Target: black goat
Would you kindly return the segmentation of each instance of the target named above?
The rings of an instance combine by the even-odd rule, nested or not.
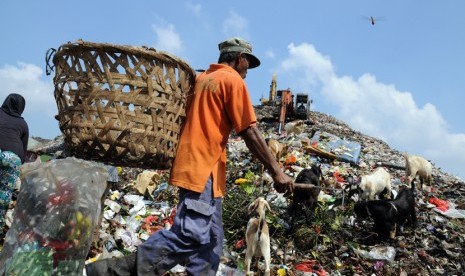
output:
[[[312,167],[304,169],[298,174],[295,180],[295,183],[310,184],[317,186],[312,188],[300,188],[296,187],[294,188],[292,204],[291,205],[291,227],[293,228],[294,224],[294,220],[299,206],[303,209],[307,225],[309,224],[309,211],[313,210],[317,203],[320,190],[320,181],[324,178],[320,167],[313,165]]]
[[[416,217],[414,193],[409,188],[403,187],[394,200],[389,200],[385,199],[364,201],[356,203],[354,207],[354,211],[357,216],[362,219],[370,217],[374,220],[374,230],[381,237],[387,237],[394,238],[396,234],[396,229],[401,229],[406,222],[410,223],[414,229],[417,222]]]

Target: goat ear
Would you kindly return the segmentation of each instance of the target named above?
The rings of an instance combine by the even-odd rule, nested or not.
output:
[[[265,199],[264,204],[268,210],[269,211],[271,212],[271,209],[267,201]]]
[[[255,200],[249,205],[248,209],[248,213],[249,215],[256,209],[258,204],[257,200]]]

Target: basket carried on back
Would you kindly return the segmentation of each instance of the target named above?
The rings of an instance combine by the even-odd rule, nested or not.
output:
[[[195,72],[187,63],[172,55],[143,47],[127,46],[87,42],[79,40],[77,42],[64,44],[59,47],[53,58],[53,62],[56,69],[54,80],[55,89],[54,94],[58,108],[58,116],[59,126],[64,136],[65,143],[70,149],[74,156],[85,159],[98,161],[113,165],[157,169],[169,168],[176,152],[182,123],[185,117],[185,110],[189,97],[192,93],[195,80]]]

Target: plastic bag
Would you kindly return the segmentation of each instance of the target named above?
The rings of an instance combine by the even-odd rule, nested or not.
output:
[[[101,208],[101,199],[106,187],[108,174],[105,168],[95,166],[95,163],[71,157],[64,159],[56,159],[46,163],[38,163],[34,166],[28,166],[22,169],[21,179],[22,183],[13,215],[14,219],[6,237],[3,249],[0,255],[0,274],[13,275],[81,275],[84,266],[84,262],[90,248],[93,230],[97,224]]]
[[[376,260],[381,260],[391,262],[395,261],[394,260],[396,255],[396,251],[394,247],[388,246],[377,246],[379,247],[374,247],[369,251],[364,250],[360,249],[354,249],[355,253],[359,255],[365,259]]]

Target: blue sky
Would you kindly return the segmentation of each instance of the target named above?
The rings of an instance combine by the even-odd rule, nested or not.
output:
[[[0,36],[2,40],[0,55],[0,99],[12,92],[24,94],[27,103],[24,115],[29,124],[31,135],[53,139],[61,133],[53,116],[58,112],[53,94],[53,76],[45,75],[45,54],[48,48],[58,48],[61,44],[79,39],[90,41],[139,46],[143,45],[170,52],[184,59],[195,69],[206,68],[218,59],[218,42],[233,36],[243,37],[253,43],[253,51],[262,61],[261,67],[249,71],[246,80],[254,104],[258,104],[261,97],[268,97],[272,74],[276,72],[278,89],[290,88],[293,92],[308,92],[314,101],[313,110],[326,113],[346,122],[357,131],[382,139],[395,149],[421,155],[431,160],[444,171],[465,178],[465,126],[463,122],[465,97],[465,0],[386,1],[274,1],[132,1],[28,1],[1,1],[0,6]],[[371,16],[375,17],[375,26],[366,18]]]

